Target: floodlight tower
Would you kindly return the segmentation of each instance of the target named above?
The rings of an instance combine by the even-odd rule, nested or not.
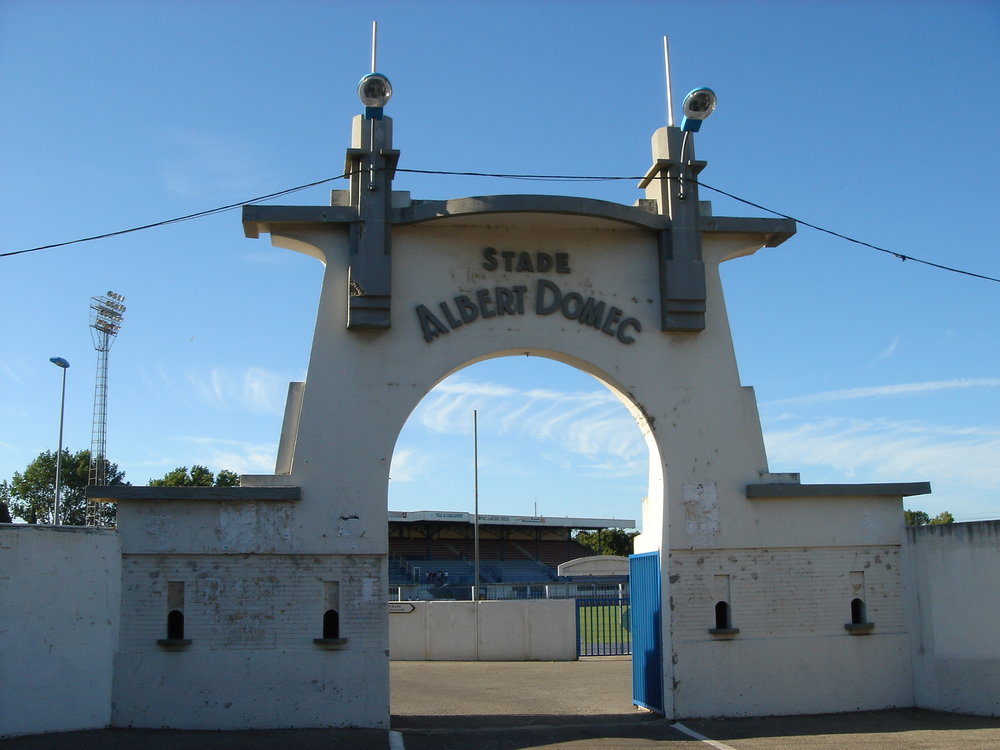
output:
[[[107,463],[106,452],[107,399],[108,381],[108,352],[120,329],[125,311],[124,296],[109,290],[106,295],[91,298],[91,308],[90,324],[94,345],[98,354],[94,404],[88,485],[102,486],[106,484]],[[98,526],[97,502],[87,501],[86,526]]]

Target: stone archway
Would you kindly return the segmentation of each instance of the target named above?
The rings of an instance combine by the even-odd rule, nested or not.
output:
[[[255,227],[270,231],[274,243],[324,258],[327,266],[307,383],[290,406],[282,436],[288,474],[260,479],[302,487],[301,529],[335,538],[342,554],[386,554],[365,531],[384,527],[388,470],[396,435],[417,403],[438,381],[467,365],[497,356],[530,354],[549,357],[594,375],[618,394],[643,431],[652,456],[643,547],[667,550],[667,518],[683,511],[684,487],[702,478],[737,486],[767,470],[752,394],[740,387],[718,277],[718,262],[752,251],[766,240],[750,231],[718,233],[704,249],[704,261],[693,265],[705,274],[704,331],[664,331],[667,307],[662,284],[664,219],[653,212],[592,201],[522,196],[423,204],[400,197],[392,237],[391,325],[387,328],[350,328],[342,323],[351,298],[352,230],[333,221],[278,221],[259,215]],[[309,498],[331,485],[339,491],[312,503]],[[671,660],[663,660],[663,683],[671,684]],[[666,624],[661,636],[669,654],[670,631]],[[707,515],[719,512],[717,492]],[[677,478],[670,485],[666,455]]]
[[[654,210],[566,198],[520,196],[423,203],[398,194],[382,218],[391,224],[391,255],[366,266],[369,218],[360,220],[348,197],[327,208],[253,207],[244,215],[248,234],[269,232],[274,243],[319,258],[326,266],[307,378],[290,388],[275,475],[244,477],[240,493],[163,517],[140,503],[119,510],[122,534],[129,537],[125,576],[130,593],[148,589],[141,576],[157,559],[167,580],[188,576],[190,590],[216,624],[210,639],[192,639],[200,667],[177,680],[202,682],[201,673],[236,674],[249,668],[247,649],[285,655],[271,666],[287,694],[296,696],[293,723],[385,725],[388,720],[388,631],[384,597],[387,579],[386,509],[389,468],[397,434],[422,397],[441,379],[464,366],[497,356],[530,353],[547,356],[592,374],[613,389],[633,414],[652,450],[642,549],[668,550],[670,538],[683,544],[726,544],[736,537],[746,512],[743,488],[767,469],[752,392],[740,386],[718,274],[719,262],[751,252],[769,239],[755,229],[775,229],[775,222],[715,220],[699,259],[666,258],[671,222]],[[141,645],[123,662],[118,721],[169,721],[172,714],[232,727],[273,720],[250,707],[270,702],[274,687],[248,680],[225,686],[214,676],[206,690],[231,692],[241,711],[222,711],[211,701],[185,708],[186,692],[167,686],[136,705],[130,667],[151,658],[177,669],[168,653],[148,654]],[[294,594],[268,583],[267,568],[254,569],[247,600],[212,580],[227,581],[240,554],[278,555]],[[321,638],[323,614],[338,611],[339,639]],[[226,608],[246,627],[225,637]],[[673,660],[662,658],[662,685],[673,684]],[[671,623],[661,623],[664,654],[670,654]],[[143,614],[157,593],[133,596]],[[728,513],[736,522],[724,529],[716,521]],[[176,562],[155,557],[164,552],[183,554]],[[199,616],[184,612],[193,634]],[[669,576],[663,574],[661,596],[666,602]],[[669,690],[663,712],[674,713]],[[275,608],[286,613],[277,628]],[[364,287],[366,277],[384,284]]]
[[[244,231],[322,260],[325,271],[306,383],[291,385],[274,475],[245,477],[238,492],[200,492],[196,497],[158,488],[102,489],[101,497],[133,501],[118,506],[124,548],[122,649],[116,669],[116,723],[226,727],[347,725],[386,726],[388,719],[387,611],[385,606],[387,485],[393,447],[406,418],[435,383],[463,366],[505,354],[540,353],[589,372],[613,388],[643,426],[653,460],[640,552],[658,552],[653,597],[664,614],[656,626],[663,650],[644,667],[664,685],[662,713],[687,716],[846,710],[904,703],[911,683],[898,655],[905,649],[898,565],[885,563],[901,546],[900,496],[928,491],[926,484],[801,486],[796,475],[770,475],[753,392],[740,384],[719,274],[720,263],[784,241],[795,229],[792,221],[719,217],[702,210],[693,176],[704,166],[678,128],[662,128],[653,135],[653,164],[640,185],[647,193],[635,206],[559,196],[490,196],[424,202],[390,189],[399,153],[391,149],[391,120],[371,108],[356,123],[347,158],[351,189],[334,192],[330,206],[247,206]],[[164,651],[153,641],[172,582],[186,594],[184,650]],[[852,599],[846,580],[867,604],[868,620],[886,622],[886,631],[844,631],[841,612]],[[324,638],[323,615],[338,612],[338,638]],[[766,676],[760,667],[797,659],[798,668]],[[137,678],[151,666],[170,676],[154,686]],[[801,606],[802,577],[813,576],[808,606]],[[263,663],[270,674],[267,682],[248,678]],[[706,689],[705,684],[734,686],[728,693]],[[848,670],[852,679],[820,680]],[[724,628],[715,614],[725,604]]]
[[[243,477],[241,488],[91,488],[90,499],[116,500],[122,551],[122,623],[115,665],[113,721],[115,725],[226,728],[388,725],[386,500],[389,469],[395,438],[419,400],[444,376],[467,364],[504,353],[541,352],[600,375],[640,417],[655,452],[640,552],[653,561],[651,599],[664,615],[652,629],[663,646],[643,667],[663,688],[662,713],[668,717],[833,712],[912,704],[913,691],[903,599],[901,497],[929,492],[927,483],[802,485],[796,474],[770,474],[753,392],[740,384],[719,275],[720,263],[784,241],[796,231],[792,220],[714,216],[699,199],[697,176],[707,164],[695,158],[693,128],[660,127],[652,136],[652,163],[637,187],[645,193],[631,206],[575,197],[516,195],[419,201],[392,189],[400,153],[392,148],[392,120],[371,103],[354,121],[344,171],[350,185],[323,206],[244,206],[244,233],[318,258],[326,266],[306,382],[290,388],[274,474]],[[171,638],[166,619],[174,610],[184,614],[184,638]],[[853,600],[862,601],[866,623],[844,622],[859,619]]]

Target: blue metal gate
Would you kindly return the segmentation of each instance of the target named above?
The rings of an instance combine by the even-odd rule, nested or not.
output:
[[[629,556],[630,613],[631,621],[633,704],[664,714],[662,674],[662,650],[661,627],[662,607],[659,551]]]
[[[631,628],[629,599],[615,598],[576,599],[576,624],[578,656],[630,655],[631,651]]]

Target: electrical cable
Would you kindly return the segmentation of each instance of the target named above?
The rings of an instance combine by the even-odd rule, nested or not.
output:
[[[521,173],[515,173],[511,174],[468,171],[454,171],[396,168],[396,172],[430,175],[484,177],[530,181],[542,181],[557,182],[561,181],[572,182],[628,181],[639,180],[643,178],[632,176],[606,176],[552,175]]]
[[[840,239],[885,253],[904,261],[908,260],[942,270],[994,282],[1000,283],[1000,278],[994,277],[940,264],[884,248],[817,225],[740,197],[719,188],[714,187],[695,178],[685,178],[685,180],[750,206],[792,221],[812,229],[831,235]],[[397,172],[459,176],[489,177],[513,179],[549,181],[595,181],[644,180],[645,176],[579,176],[523,174],[498,174],[490,173],[407,169],[397,168]]]
[[[876,250],[893,256],[902,261],[910,261],[943,270],[989,281],[1000,283],[1000,278],[993,277],[953,267],[947,266],[884,248],[817,225],[807,221],[791,216],[740,197],[700,181],[696,181],[698,185],[742,203],[790,220],[807,227],[833,236],[846,241]]]
[[[198,212],[144,225],[88,237],[19,250],[0,253],[0,258],[7,257],[113,237],[208,216],[261,201],[265,201],[327,183],[337,179],[349,177],[349,172],[291,188]],[[747,205],[848,242],[873,249],[905,261],[911,261],[941,270],[999,283],[999,278],[937,263],[875,245],[826,228],[741,197],[693,178],[684,178],[699,186]],[[486,172],[410,169],[396,167],[395,172],[428,175],[479,177],[531,181],[566,182],[632,181],[643,180],[644,176],[566,175],[493,173]]]
[[[268,200],[320,185],[349,175],[345,174],[336,177],[332,177],[238,202],[182,216],[130,228],[77,239],[19,250],[0,253],[0,258],[56,248],[113,237],[208,216],[243,206],[252,203]]]

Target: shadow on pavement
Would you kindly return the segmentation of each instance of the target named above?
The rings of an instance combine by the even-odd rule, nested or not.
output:
[[[131,729],[122,728],[43,734],[0,740],[1,750],[299,750],[381,750],[390,748],[388,730],[355,729],[304,729],[227,731],[148,729]]]
[[[721,719],[702,719],[680,720],[685,726],[718,741],[818,735],[887,734],[927,731],[941,732],[992,729],[1000,730],[1000,717],[985,717],[917,709],[897,709],[893,710],[816,715]],[[1000,733],[996,737],[1000,748]]]
[[[527,728],[541,726],[566,727],[586,725],[591,726],[604,726],[637,725],[663,721],[662,717],[650,712],[634,712],[625,714],[575,714],[543,714],[527,715],[523,714],[459,715],[419,715],[391,716],[391,729],[398,731],[429,729],[449,730],[464,729],[482,729]]]
[[[595,722],[593,717],[577,717],[583,721],[575,724],[555,723],[545,724],[540,721],[566,717],[536,716],[520,718],[532,720],[531,724],[500,726],[495,717],[447,717],[466,719],[481,719],[486,722],[477,727],[461,726],[444,727],[439,720],[436,727],[401,729],[406,750],[539,750],[552,747],[567,748],[591,748],[595,750],[631,750],[635,748],[660,747],[666,742],[685,743],[685,748],[705,747],[672,728],[668,722],[658,718],[614,724],[604,720]]]

